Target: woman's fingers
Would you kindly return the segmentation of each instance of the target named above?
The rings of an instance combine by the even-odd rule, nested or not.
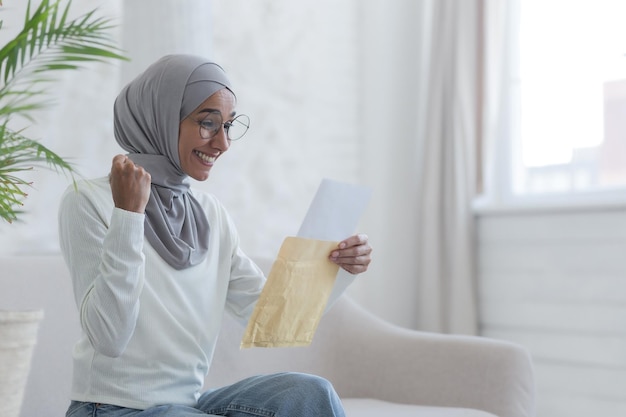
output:
[[[371,256],[372,248],[369,244],[368,236],[364,234],[359,234],[350,237],[339,243],[338,248],[330,253],[330,260],[334,262],[347,271],[354,274],[365,272],[371,262]]]

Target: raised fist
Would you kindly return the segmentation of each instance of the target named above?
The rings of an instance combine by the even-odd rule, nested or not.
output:
[[[144,213],[146,205],[149,199],[151,187],[151,175],[141,167],[134,164],[133,161],[124,155],[116,155],[112,161],[111,171],[109,177],[113,200],[116,207],[121,209],[140,213]]]

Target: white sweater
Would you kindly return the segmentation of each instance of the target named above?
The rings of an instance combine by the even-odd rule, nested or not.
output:
[[[79,310],[82,334],[74,350],[74,367],[71,400],[106,403],[125,407],[143,409],[160,404],[195,405],[211,361],[224,308],[245,322],[251,313],[265,281],[262,271],[240,250],[237,232],[227,212],[213,196],[206,194],[195,194],[207,213],[211,229],[208,256],[204,262],[188,269],[176,270],[165,263],[144,238],[144,215],[115,208],[107,178],[80,182],[76,191],[72,186],[64,194],[59,213],[60,238],[62,251],[72,276],[75,299]]]

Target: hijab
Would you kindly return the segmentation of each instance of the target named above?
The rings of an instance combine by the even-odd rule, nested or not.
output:
[[[117,143],[127,152],[130,159],[151,174],[152,181],[150,197],[145,210],[144,233],[149,243],[168,264],[179,270],[198,264],[204,259],[208,251],[210,226],[203,208],[191,192],[189,177],[182,171],[178,150],[179,124],[210,96],[223,88],[232,89],[224,71],[220,66],[203,58],[191,55],[167,55],[158,60],[122,89],[114,103],[114,132]]]

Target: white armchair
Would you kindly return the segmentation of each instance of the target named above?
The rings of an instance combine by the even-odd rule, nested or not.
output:
[[[224,385],[254,374],[288,371],[299,371],[323,376],[332,382],[343,401],[348,417],[392,416],[405,417],[532,417],[534,413],[534,379],[531,361],[526,349],[509,343],[478,337],[443,335],[413,331],[394,326],[370,314],[348,297],[342,296],[323,318],[311,346],[303,348],[238,349],[244,329],[239,323],[229,317],[225,319],[210,373],[206,380],[207,387]]]

